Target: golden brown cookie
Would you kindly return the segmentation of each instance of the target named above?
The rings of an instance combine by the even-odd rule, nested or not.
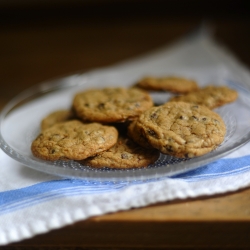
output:
[[[141,80],[137,82],[136,86],[147,90],[164,91],[168,91],[176,93],[187,93],[198,89],[198,85],[196,81],[184,78],[178,77],[146,77],[141,79]]]
[[[226,127],[222,118],[216,113],[204,106],[181,102],[170,102],[158,107],[153,107],[142,114],[136,122],[137,127],[143,134],[148,143],[163,153],[182,158],[189,158],[206,154],[214,149],[223,142],[226,132]]]
[[[146,149],[133,142],[131,139],[124,137],[119,137],[118,141],[114,146],[107,150],[93,157],[88,158],[82,161],[81,160],[81,164],[86,165],[93,167],[100,168],[105,167],[121,169],[139,168],[146,167],[151,164],[155,162],[159,157],[160,153],[158,150],[152,149]]]
[[[47,115],[47,116],[42,119],[41,124],[41,130],[44,130],[48,128],[57,123],[66,121],[72,119],[73,119],[74,116],[72,111],[70,110],[57,110]]]
[[[237,99],[238,95],[237,91],[229,88],[230,87],[224,86],[207,86],[203,88],[194,92],[189,93],[185,95],[177,96],[170,99],[169,101],[174,101],[174,102],[178,101],[187,102],[199,105],[203,105],[211,109],[222,106],[223,105],[234,101]]]
[[[113,127],[109,126],[105,126],[97,123],[93,123],[85,124],[77,120],[73,120],[56,124],[49,128],[43,131],[33,142],[31,146],[32,153],[37,157],[46,160],[54,161],[55,160],[65,160],[69,159],[74,160],[81,160],[94,155],[110,148],[117,142],[118,134],[117,130]]]
[[[140,114],[149,108],[153,106],[152,100],[149,94],[139,89],[135,88],[106,88],[102,89],[92,89],[76,94],[73,101],[73,106],[78,117],[84,121],[100,122],[102,123],[121,122],[136,119]]]

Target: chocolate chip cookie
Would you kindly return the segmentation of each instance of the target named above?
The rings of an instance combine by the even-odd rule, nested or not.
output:
[[[76,94],[73,100],[73,107],[78,117],[84,121],[98,122],[102,123],[121,122],[132,120],[136,119],[140,114],[149,108],[153,106],[153,102],[149,94],[144,91],[137,88],[113,88],[109,88],[99,89],[92,89],[84,91],[80,93]]]
[[[184,78],[178,77],[145,77],[136,83],[136,86],[147,90],[164,91],[168,91],[176,93],[187,93],[198,89],[198,85],[196,81]]]
[[[178,101],[187,102],[199,105],[203,105],[211,109],[213,109],[234,101],[237,99],[238,95],[237,91],[226,86],[214,86],[210,85],[196,91],[187,94],[174,97],[173,97],[168,101],[174,101],[174,102]]]
[[[190,158],[208,153],[214,149],[223,142],[226,132],[226,127],[222,118],[216,113],[204,106],[181,102],[170,102],[160,106],[151,108],[143,113],[136,122],[135,126],[140,130],[147,142],[164,154],[168,154],[176,157],[185,158]]]
[[[117,141],[118,137],[118,132],[114,127],[110,126],[105,126],[98,123],[93,123],[85,124],[77,120],[73,120],[56,124],[49,128],[45,130],[32,142],[31,149],[33,155],[39,158],[52,161],[57,160],[81,160],[94,155],[108,149],[114,145]]]

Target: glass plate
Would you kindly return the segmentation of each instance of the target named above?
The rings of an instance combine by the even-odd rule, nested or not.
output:
[[[29,89],[21,93],[8,103],[1,112],[0,119],[0,142],[2,150],[11,157],[21,163],[33,169],[66,178],[77,178],[84,179],[88,181],[108,181],[117,182],[142,181],[156,179],[189,171],[216,160],[237,149],[250,140],[250,91],[244,84],[227,79],[216,79],[216,82],[222,85],[226,85],[237,90],[239,94],[238,100],[233,103],[225,105],[215,110],[221,115],[225,122],[227,127],[227,133],[224,142],[215,150],[205,155],[190,159],[181,159],[162,154],[156,162],[146,168],[139,169],[121,170],[110,169],[106,167],[102,169],[94,169],[90,167],[82,165],[74,161],[56,161],[52,162],[39,159],[33,156],[30,149],[31,142],[40,133],[40,123],[41,119],[51,112],[58,109],[69,109],[71,106],[72,98],[76,92],[92,87],[119,86],[126,85],[136,79],[135,75],[123,82],[118,80],[124,77],[118,74],[116,75],[80,74],[70,76],[40,84]],[[163,103],[169,98],[170,94],[156,92],[151,94],[156,103]]]

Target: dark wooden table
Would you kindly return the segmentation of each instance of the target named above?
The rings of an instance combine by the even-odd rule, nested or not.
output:
[[[99,67],[109,66],[118,62],[135,57],[164,45],[168,45],[187,34],[201,24],[204,20],[208,22],[214,30],[216,38],[235,54],[246,66],[250,67],[250,19],[245,1],[213,1],[209,2],[197,1],[84,1],[67,1],[38,4],[32,4],[28,1],[23,5],[19,5],[18,1],[12,5],[7,3],[0,5],[0,79],[1,83],[0,104],[2,106],[21,91],[33,85],[46,80]],[[129,249],[250,249],[250,189],[245,189],[219,196],[160,203],[152,206],[95,217],[33,238],[5,246],[0,249]]]

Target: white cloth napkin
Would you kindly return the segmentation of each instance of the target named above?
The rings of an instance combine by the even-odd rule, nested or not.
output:
[[[64,179],[30,169],[7,156],[4,152],[0,150],[0,246],[40,234],[94,216],[116,211],[145,206],[158,202],[223,193],[244,188],[250,185],[250,142],[221,159],[192,171],[154,181],[128,183],[124,182],[111,183],[113,182],[96,183],[75,179]],[[121,63],[108,68],[94,71],[90,73],[96,75],[105,72],[114,76],[118,71],[127,74],[137,72],[151,74],[162,73],[163,64],[166,74],[182,74],[188,77],[196,77],[202,85],[206,76],[231,76],[235,79],[249,83],[250,75],[247,69],[243,66],[227,51],[215,42],[207,32],[199,32],[178,42],[167,48],[163,48],[159,50],[136,59]],[[125,80],[130,83],[129,77]]]

